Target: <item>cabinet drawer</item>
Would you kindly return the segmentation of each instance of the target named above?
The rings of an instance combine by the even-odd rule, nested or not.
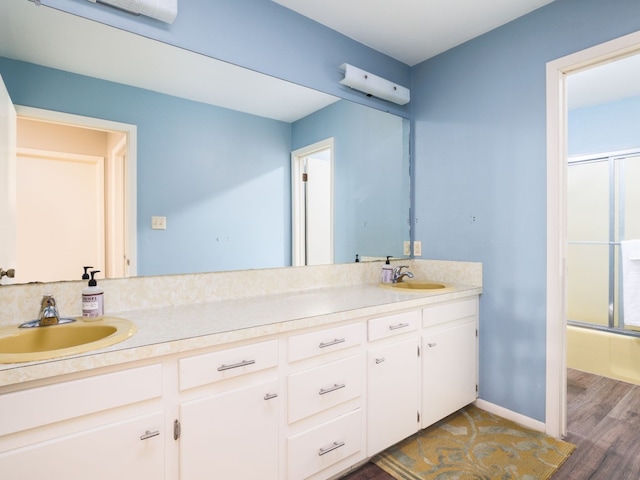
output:
[[[368,325],[368,337],[370,341],[376,340],[402,334],[417,330],[419,322],[419,311],[409,312],[382,317],[369,320]]]
[[[477,315],[478,309],[478,299],[475,297],[470,299],[438,305],[431,306],[423,309],[422,314],[422,327],[427,328],[442,323],[460,319]]]
[[[331,352],[343,350],[362,343],[362,328],[360,323],[350,325],[342,326],[290,337],[288,341],[288,361],[293,362]]]
[[[162,396],[162,365],[152,365],[142,367],[39,387],[0,395],[0,411],[3,415],[3,419],[0,423],[0,436],[54,423]],[[19,412],[29,412],[27,416]]]
[[[179,361],[180,390],[188,389],[207,384],[274,367],[278,364],[278,346],[276,340],[264,342],[181,359]]]
[[[288,415],[288,422],[292,423],[306,417],[340,404],[348,400],[359,397],[361,393],[362,377],[362,357],[357,355],[288,376],[288,394],[289,398]]]
[[[357,409],[322,425],[289,438],[288,443],[288,478],[297,480],[306,478],[354,454],[361,450],[361,433],[362,429],[361,410]]]

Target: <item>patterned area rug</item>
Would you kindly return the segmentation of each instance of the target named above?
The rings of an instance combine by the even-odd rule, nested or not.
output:
[[[468,406],[443,420],[403,441],[373,458],[372,462],[398,480],[548,480],[575,449],[574,445],[557,440],[542,433],[531,430],[472,406]]]

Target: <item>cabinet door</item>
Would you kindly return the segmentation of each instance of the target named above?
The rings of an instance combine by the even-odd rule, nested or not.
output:
[[[180,404],[181,433],[180,444],[180,480],[205,480],[220,479],[251,480],[259,478],[266,480],[278,478],[278,406],[277,389],[276,379],[187,402]]]
[[[164,479],[164,435],[162,429],[164,414],[159,412],[147,416],[143,416],[91,429],[0,454],[0,477],[8,479],[31,479],[35,480],[52,478],[75,480],[83,479],[100,480],[121,480]]]
[[[476,324],[475,320],[464,323],[459,323],[449,328],[440,328],[431,333],[427,330],[423,336],[422,361],[422,429],[430,425],[474,401],[477,396],[477,349]]]
[[[408,340],[368,351],[368,404],[367,455],[371,456],[380,451],[415,433],[418,429],[419,389],[419,375],[418,338]]]

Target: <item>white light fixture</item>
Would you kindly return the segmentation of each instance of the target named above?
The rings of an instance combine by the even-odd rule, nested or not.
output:
[[[345,63],[340,66],[345,75],[344,79],[340,81],[340,83],[362,92],[369,96],[373,96],[401,105],[407,104],[410,100],[410,89],[393,83],[385,79]]]
[[[175,20],[177,13],[177,4],[178,0],[87,0],[93,3],[97,3],[105,5],[136,15],[143,15],[171,24]]]

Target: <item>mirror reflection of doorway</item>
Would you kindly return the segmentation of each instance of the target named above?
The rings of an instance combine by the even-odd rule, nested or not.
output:
[[[297,150],[292,153],[292,164],[293,216],[292,220],[293,230],[293,257],[292,262],[294,266],[332,264],[334,260],[333,203],[333,159],[334,143],[332,138]]]
[[[132,277],[136,272],[135,252],[136,232],[135,156],[136,126],[21,106],[16,106],[12,113],[15,124],[10,135],[13,140],[6,180],[14,193],[11,201],[2,202],[11,210],[14,222],[6,222],[0,239],[3,246],[8,237],[14,241],[10,264],[15,268],[16,283],[41,282],[79,279],[83,272],[82,267],[89,265],[100,271],[96,278]],[[0,167],[6,163],[0,159]]]

